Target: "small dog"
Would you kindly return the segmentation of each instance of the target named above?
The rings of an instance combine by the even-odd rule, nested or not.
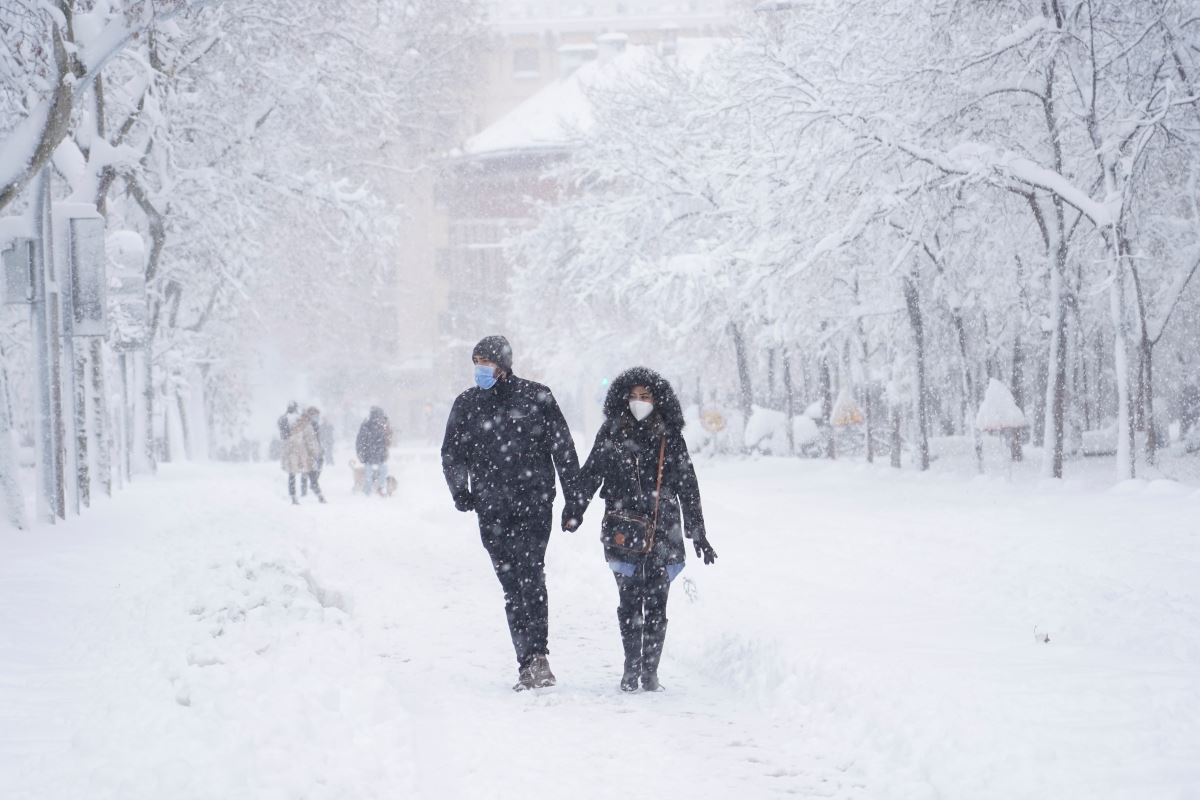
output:
[[[365,488],[365,466],[355,459],[351,459],[349,463],[353,477],[353,492],[357,494],[363,492]],[[385,482],[385,489],[380,490],[379,495],[387,497],[392,496],[398,488],[398,484],[397,480],[394,476],[388,475]]]

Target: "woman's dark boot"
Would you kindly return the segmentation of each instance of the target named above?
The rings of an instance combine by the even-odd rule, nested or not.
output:
[[[657,672],[665,639],[666,625],[665,617],[656,618],[647,617],[643,639],[641,685],[646,691],[659,692],[665,690],[658,679]]]
[[[624,665],[623,674],[620,684],[620,689],[625,692],[632,692],[637,690],[640,675],[642,671],[642,630],[630,620],[619,618],[624,654]]]

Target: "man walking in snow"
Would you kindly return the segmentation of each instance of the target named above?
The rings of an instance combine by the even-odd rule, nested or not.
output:
[[[555,468],[569,500],[563,523],[580,517],[573,510],[572,490],[578,469],[578,460],[568,426],[548,387],[516,377],[512,371],[512,350],[504,336],[489,336],[478,342],[473,352],[475,386],[462,393],[452,405],[442,447],[443,471],[457,510],[477,513],[482,541],[504,592],[507,618],[518,663],[517,691],[554,685],[555,679],[548,662],[548,606],[544,570],[545,553],[550,537],[555,486]]]
[[[387,465],[389,449],[392,443],[392,430],[388,419],[381,407],[372,407],[366,420],[361,424],[356,440],[356,454],[364,468],[364,493],[369,496],[375,491],[381,496],[385,496],[387,487]]]

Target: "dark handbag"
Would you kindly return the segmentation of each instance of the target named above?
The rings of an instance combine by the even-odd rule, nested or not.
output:
[[[665,456],[665,436],[661,438],[657,470],[654,512],[653,518],[632,512],[620,510],[607,511],[602,522],[601,540],[606,546],[629,556],[643,556],[651,552],[654,546],[659,514],[659,505]]]

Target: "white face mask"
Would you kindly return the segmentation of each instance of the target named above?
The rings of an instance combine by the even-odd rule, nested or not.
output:
[[[640,400],[629,400],[629,406],[630,410],[635,419],[640,422],[650,415],[654,409],[653,403]]]

